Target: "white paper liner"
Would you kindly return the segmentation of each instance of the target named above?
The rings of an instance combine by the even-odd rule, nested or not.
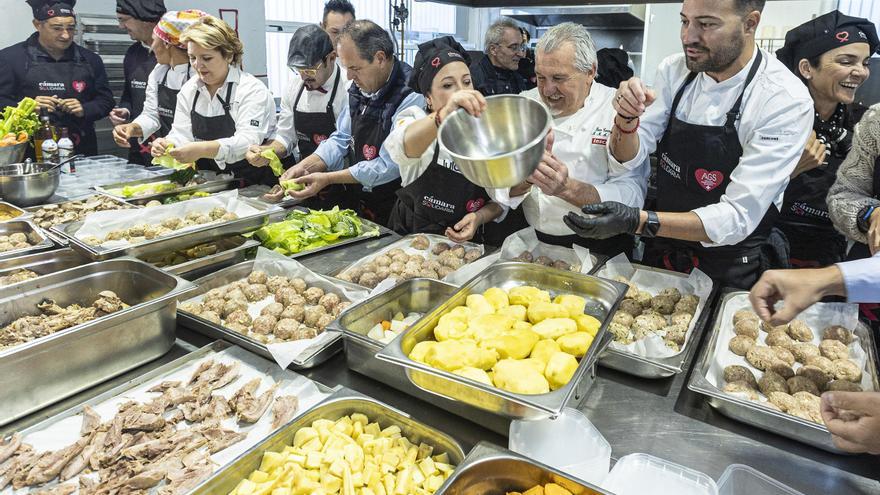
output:
[[[440,256],[432,254],[432,249],[442,241],[453,247],[460,245],[468,249],[478,248],[481,254],[485,254],[485,246],[471,242],[457,243],[443,236],[434,234],[410,234],[381,249],[374,254],[351,264],[339,272],[340,275],[354,268],[362,266],[374,260],[379,256],[384,254],[393,249],[401,249],[408,255],[421,255],[427,260],[437,260]],[[390,277],[380,282],[372,291],[371,294],[375,295],[391,288],[400,280],[395,277]],[[424,235],[429,241],[429,245],[427,249],[423,250],[416,249],[410,246],[414,239],[418,235]],[[483,258],[482,257],[474,262],[464,265],[460,268],[448,274],[446,278],[440,279],[448,282],[448,279]],[[392,281],[387,284],[383,285],[381,284],[387,280]]]
[[[358,302],[368,297],[368,292],[359,286],[322,275],[313,272],[297,261],[265,248],[259,246],[254,260],[253,271],[264,271],[269,276],[284,276],[290,278],[301,278],[311,287],[319,287],[325,291],[340,294],[342,299],[354,303]],[[287,368],[291,363],[314,353],[329,343],[338,333],[328,329],[314,338],[288,342],[269,343],[265,345],[277,363],[282,368]],[[259,317],[261,310],[274,301],[274,294],[269,294],[264,300],[248,303],[248,314],[253,318]],[[200,302],[205,298],[203,293],[185,302]]]
[[[183,218],[188,214],[193,212],[207,214],[215,207],[220,207],[236,214],[239,218],[259,213],[259,210],[247,204],[239,199],[238,190],[230,190],[207,197],[148,208],[125,210],[99,211],[88,215],[80,229],[73,235],[80,240],[93,236],[103,240],[111,231],[122,230],[139,225],[158,225],[165,219],[175,217]],[[143,242],[144,238],[137,237],[133,241],[121,240],[102,242],[101,247],[108,249],[127,246]],[[224,223],[218,220],[210,223],[195,225],[172,231],[160,237],[165,237],[203,228],[207,225],[212,225]]]
[[[607,261],[596,276],[611,279],[617,276],[622,276],[627,278],[641,290],[657,295],[660,291],[666,288],[676,288],[684,295],[697,295],[700,299],[696,310],[688,327],[684,343],[677,352],[666,346],[662,337],[653,334],[641,340],[625,345],[613,340],[609,347],[616,350],[652,359],[661,359],[676,356],[685,351],[690,342],[691,335],[712,291],[713,282],[706,274],[698,269],[694,269],[689,275],[664,273],[644,268],[639,265],[630,263],[625,254],[620,254]]]
[[[162,395],[146,391],[164,381],[187,381],[200,363],[210,360],[226,363],[237,361],[241,364],[239,379],[212,393],[228,399],[242,386],[254,378],[262,378],[257,394],[264,392],[274,383],[280,383],[274,396],[295,395],[298,399],[297,416],[314,406],[329,395],[319,391],[314,382],[294,372],[276,368],[272,363],[241,348],[233,346],[195,361],[190,362],[166,375],[147,382],[118,396],[92,406],[105,422],[116,414],[119,405],[131,400],[143,403]],[[220,423],[224,428],[247,433],[247,437],[240,442],[212,455],[211,459],[216,463],[215,472],[264,439],[272,433],[272,405],[258,422],[251,425],[239,424],[233,416]],[[32,445],[37,452],[63,448],[79,440],[83,415],[77,414],[53,423],[40,430],[31,432],[24,436],[23,442]],[[13,490],[10,484],[0,495],[16,495],[28,493],[29,489]],[[59,484],[57,479],[53,482],[32,490],[36,491]],[[78,483],[78,476],[64,483]],[[96,477],[96,474],[83,474],[88,477]],[[150,493],[157,493],[157,486]]]
[[[744,356],[738,356],[729,350],[729,341],[735,336],[733,318],[736,311],[743,309],[753,310],[747,293],[732,296],[725,304],[720,314],[721,321],[712,360],[706,376],[707,381],[720,390],[724,388],[723,369],[731,365],[745,366],[753,372],[759,381],[764,373],[749,364]],[[804,321],[813,330],[814,338],[812,343],[818,346],[822,340],[822,332],[827,326],[840,325],[852,331],[858,326],[858,305],[843,303],[816,303],[798,315],[797,319]],[[850,359],[860,366],[863,372],[861,386],[864,391],[874,391],[874,379],[867,364],[868,357],[858,336],[854,335],[854,341],[849,345]],[[768,334],[762,330],[759,334],[758,343],[763,345]],[[769,400],[757,390],[761,404],[766,404]],[[728,394],[743,399],[749,399],[745,394]],[[795,372],[803,365],[796,362],[793,368]]]

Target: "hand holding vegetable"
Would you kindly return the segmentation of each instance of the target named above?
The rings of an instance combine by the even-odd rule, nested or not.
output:
[[[301,190],[289,189],[285,192],[290,196],[297,199],[305,199],[316,195],[322,190],[330,184],[329,178],[327,173],[320,172],[316,172],[299,177],[296,182],[305,187]]]
[[[268,160],[268,164],[272,171],[275,176],[278,177],[284,173],[284,169],[282,163],[273,148],[267,148],[260,153],[263,158]]]
[[[256,167],[263,167],[269,164],[269,159],[265,157],[261,154],[263,150],[262,146],[256,145],[251,145],[248,149],[245,157],[249,164]]]
[[[154,157],[164,156],[169,145],[173,148],[174,144],[164,138],[158,138],[153,141],[151,148],[151,155]]]
[[[158,156],[154,156],[151,162],[153,164],[177,170],[189,168],[195,168],[195,162],[190,162],[182,163],[175,158],[173,154],[176,151],[173,143],[167,143],[164,148],[165,154]],[[114,139],[116,134],[114,130]]]

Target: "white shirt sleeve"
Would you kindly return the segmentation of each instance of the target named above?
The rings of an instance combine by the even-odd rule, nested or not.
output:
[[[281,98],[281,110],[279,115],[275,134],[273,139],[284,146],[287,150],[288,155],[292,154],[297,147],[297,139],[295,127],[294,105],[296,96],[302,83],[300,77],[296,74],[289,79],[289,83],[284,93]]]
[[[160,129],[160,125],[158,113],[158,88],[159,72],[164,73],[170,69],[169,65],[155,65],[148,78],[145,99],[142,111],[132,122],[141,128],[143,136],[138,139],[139,143],[143,143],[147,139],[154,133]]]
[[[182,86],[178,94],[176,102],[175,113],[172,128],[166,138],[166,139],[177,147],[190,143],[194,141],[190,112],[192,108],[194,97],[198,88],[197,84],[198,78],[194,77]]]
[[[648,159],[643,160],[638,166],[632,167],[622,165],[611,157],[609,152],[609,158],[608,166],[609,174],[606,182],[593,184],[597,191],[601,202],[614,201],[633,207],[643,208],[647,191],[647,183],[650,172],[650,163]]]
[[[422,175],[429,165],[432,158],[436,139],[420,157],[412,158],[406,155],[405,148],[405,136],[407,127],[414,122],[423,118],[428,114],[420,107],[408,107],[400,112],[395,120],[394,126],[391,132],[384,142],[384,146],[387,150],[391,160],[398,164],[402,183],[404,187],[413,182]]]
[[[742,157],[730,176],[731,180],[719,202],[693,210],[700,218],[710,242],[701,243],[707,247],[738,244],[755,230],[768,209],[781,199],[792,172],[798,163],[813,125],[813,107],[804,100],[786,97],[785,93],[780,93],[763,108],[767,114],[746,139]]]
[[[244,159],[249,146],[262,144],[275,126],[275,109],[274,100],[268,88],[260,81],[243,73],[240,81],[240,85],[235,91],[234,99],[236,103],[230,111],[236,124],[236,131],[233,136],[216,140],[220,147],[215,159],[221,167],[227,163],[233,163]]]

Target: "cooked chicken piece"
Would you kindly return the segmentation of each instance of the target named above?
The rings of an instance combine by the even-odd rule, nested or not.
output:
[[[81,438],[72,445],[51,453],[47,456],[42,457],[31,469],[26,478],[25,483],[30,486],[43,484],[53,479],[60,474],[63,468],[86,447],[91,439],[91,436]]]
[[[181,381],[164,381],[147,390],[148,392],[152,392],[163,393],[167,390],[177,388],[181,385]]]
[[[187,385],[191,385],[195,383],[200,379],[201,375],[214,366],[214,360],[207,360],[200,363],[198,367],[194,371],[190,379],[187,383]]]
[[[231,408],[227,400],[223,396],[215,395],[206,403],[202,403],[195,401],[187,402],[180,405],[180,409],[183,413],[186,420],[192,422],[200,422],[206,419],[214,419],[220,421],[228,417],[231,412]]]
[[[276,429],[285,424],[293,418],[298,408],[298,399],[296,396],[287,395],[276,397],[273,407],[272,412],[273,417],[272,422],[272,430]]]
[[[158,491],[159,495],[175,495],[187,493],[193,489],[210,476],[213,472],[213,466],[208,464],[198,465],[200,466],[189,467],[176,472],[169,472],[167,475],[169,482]]]
[[[224,429],[218,424],[202,426],[198,431],[204,438],[208,440],[208,451],[213,454],[222,450],[246,438],[247,433],[241,433],[231,430]]]
[[[10,459],[0,465],[0,490],[3,489],[13,481],[13,477],[18,473],[19,468],[29,461],[34,454],[33,449],[30,445],[22,444]]]
[[[113,291],[103,291],[98,294],[99,298],[93,303],[93,306],[98,309],[107,313],[112,313],[126,308],[129,306],[121,300]]]
[[[121,452],[123,457],[133,460],[138,460],[153,459],[165,454],[174,448],[173,442],[167,438],[159,438],[125,448]]]
[[[37,304],[37,308],[43,313],[47,315],[60,315],[64,313],[65,309],[58,305],[54,300],[50,299],[46,299],[41,302]]]
[[[26,481],[29,473],[33,467],[44,458],[49,456],[53,453],[50,451],[41,453],[30,452],[25,456],[22,457],[14,473],[12,473],[12,479],[11,479],[13,488],[17,490],[25,487],[29,485]]]
[[[12,457],[21,445],[21,441],[22,437],[21,434],[16,432],[12,435],[8,441],[0,446],[0,463],[4,462],[8,459]]]
[[[149,412],[143,412],[139,411],[137,412],[126,416],[123,425],[123,431],[154,431],[162,428],[165,424],[165,420],[162,415]]]
[[[257,397],[255,394],[261,382],[261,378],[255,378],[246,384],[231,398],[230,403],[239,421],[249,423],[255,423],[264,414],[271,402],[278,385],[274,384],[265,392]]]
[[[162,481],[165,477],[166,471],[162,469],[149,469],[128,479],[128,480],[124,487],[142,490],[154,487]]]
[[[83,418],[80,433],[81,436],[85,436],[96,430],[101,424],[101,416],[90,406],[86,405],[83,409]]]
[[[103,445],[107,432],[103,431],[97,431],[92,438],[86,447],[64,467],[60,474],[61,481],[66,481],[80,474],[85,468],[89,466],[90,461],[99,448]]]
[[[65,484],[59,485],[39,491],[34,493],[34,495],[69,495],[77,491],[77,485],[74,483],[67,483]]]

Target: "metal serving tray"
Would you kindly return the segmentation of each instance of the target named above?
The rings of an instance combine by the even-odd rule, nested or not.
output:
[[[6,276],[17,270],[26,269],[34,272],[41,276],[43,276],[76,267],[89,263],[90,261],[69,248],[63,248],[61,249],[48,251],[27,255],[0,261],[0,277]],[[0,285],[0,288],[4,288],[19,284],[11,284],[4,286]]]
[[[264,203],[245,198],[239,198],[239,200],[257,209],[257,213],[226,222],[205,224],[195,228],[125,246],[110,248],[89,245],[75,237],[76,232],[81,228],[83,221],[57,225],[51,231],[68,238],[69,246],[93,260],[105,260],[123,255],[138,257],[157,252],[170,251],[228,236],[250,231],[261,227],[267,220],[270,214],[276,212],[277,208],[269,206]]]
[[[688,384],[690,390],[707,396],[709,404],[722,414],[736,420],[810,445],[834,453],[844,452],[834,446],[829,431],[826,426],[770,409],[745,399],[741,399],[725,393],[708,381],[707,376],[714,357],[725,307],[731,298],[748,293],[727,288],[723,293],[721,300],[716,309],[713,319],[713,332],[708,341],[703,347]],[[853,332],[859,337],[863,349],[866,353],[868,370],[873,378],[874,389],[878,391],[878,368],[875,342],[872,331],[860,321]]]
[[[69,244],[67,238],[54,232],[49,228],[41,227],[37,224],[37,220],[33,218],[33,214],[46,206],[61,206],[73,203],[80,203],[85,202],[92,198],[99,196],[107,198],[114,202],[118,203],[120,209],[130,209],[137,208],[137,206],[127,203],[115,197],[103,194],[95,194],[82,198],[73,200],[34,206],[25,208],[29,218],[34,224],[43,229],[50,238],[60,245],[65,246]],[[54,225],[61,225],[60,222]]]
[[[180,310],[178,314],[179,323],[183,326],[210,337],[225,340],[269,359],[274,359],[264,343],[215,323],[209,321],[185,311]],[[218,271],[194,281],[197,287],[187,298],[194,298],[204,294],[211,290],[247,277],[253,270],[255,260],[249,260]],[[294,360],[288,368],[294,369],[307,369],[322,363],[343,349],[342,334],[334,332],[334,337],[310,354]],[[356,290],[364,290],[359,286],[342,281],[333,280],[326,283],[342,286]]]
[[[377,358],[402,366],[406,369],[407,376],[413,384],[426,391],[462,402],[507,418],[531,420],[557,417],[568,403],[579,404],[592,384],[598,357],[611,340],[607,330],[609,317],[616,309],[626,290],[626,286],[618,282],[527,263],[505,262],[492,265],[467,283],[449,299],[417,322],[378,353]],[[571,380],[563,387],[545,394],[526,395],[513,393],[490,386],[411,360],[408,356],[416,344],[432,338],[434,329],[441,316],[456,307],[464,305],[468,295],[483,292],[492,287],[507,289],[523,285],[535,286],[555,294],[564,293],[579,295],[588,299],[585,312],[599,319],[602,324],[593,344],[583,358]]]
[[[0,201],[0,213],[4,213],[14,217],[6,220],[0,220],[0,222],[4,222],[16,220],[24,219],[27,212],[24,210],[10,203]]]
[[[451,464],[457,465],[463,461],[464,453],[460,445],[449,436],[413,419],[407,414],[352,390],[343,388],[339,390],[307,412],[294,419],[271,436],[240,456],[200,485],[191,493],[195,495],[230,493],[240,482],[260,467],[264,451],[279,452],[293,443],[295,433],[302,428],[309,426],[318,419],[334,421],[345,416],[357,413],[366,415],[371,422],[379,422],[383,428],[394,425],[400,427],[402,436],[417,444],[423,442],[433,447],[435,454],[446,453],[449,457]]]
[[[0,350],[0,371],[4,384],[0,392],[0,426],[92,386],[162,355],[170,349],[175,339],[176,299],[194,287],[191,283],[133,259],[119,259],[100,263],[94,263],[27,281],[10,288],[0,289],[0,307],[4,308],[0,326],[4,326],[19,317],[36,313],[36,305],[46,299],[52,299],[63,306],[75,303],[90,304],[101,290],[112,290],[131,307],[18,346]]]
[[[5,222],[0,222],[0,235],[6,236],[17,233],[24,233],[31,244],[29,247],[2,252],[0,252],[0,260],[10,259],[28,254],[47,250],[55,247],[55,243],[47,236],[43,230],[37,227],[29,221],[25,220],[10,220]]]
[[[298,258],[338,248],[344,246],[357,243],[384,236],[393,233],[390,229],[359,216],[359,218],[365,230],[377,232],[376,234],[366,233],[356,237],[345,238],[333,243],[323,246],[301,251],[287,256],[292,259]],[[256,199],[250,200],[274,208],[282,208],[282,203],[275,204]],[[283,215],[272,223],[284,221],[289,212],[282,210]],[[308,208],[298,206],[290,209],[304,211],[308,211]]]
[[[156,267],[166,271],[181,276],[189,276],[201,273],[205,275],[208,270],[212,272],[219,268],[238,263],[245,260],[250,249],[258,247],[260,242],[240,236],[233,236],[213,241],[208,241],[217,243],[219,249],[217,253],[170,266]],[[140,259],[155,266],[152,260],[162,255],[143,255]],[[188,249],[206,243],[199,243],[176,251]]]
[[[711,313],[710,306],[715,300],[718,288],[713,281],[712,290],[701,308],[694,316],[694,325],[682,350],[679,354],[665,358],[651,358],[639,356],[631,353],[608,347],[599,359],[599,365],[632,375],[650,379],[667,378],[683,371],[685,363],[689,361],[700,341]],[[687,279],[687,274],[648,266],[633,264],[640,270],[653,271]]]
[[[160,200],[167,197],[195,191],[212,192],[219,192],[233,188],[234,176],[230,174],[220,174],[210,171],[200,171],[198,176],[206,180],[201,183],[189,186],[182,186],[171,191],[125,198],[119,194],[115,194],[110,191],[128,186],[133,186],[152,183],[170,182],[168,175],[163,175],[136,180],[113,183],[96,186],[93,189],[101,193],[135,204],[144,204],[152,200]]]
[[[404,281],[389,290],[349,307],[328,328],[344,334],[344,348],[348,368],[408,394],[435,405],[506,436],[509,430],[509,422],[500,417],[457,401],[436,396],[415,386],[392,364],[374,358],[386,344],[366,336],[368,332],[379,321],[391,318],[397,311],[406,314],[412,312],[427,314],[457,291],[459,287],[432,279],[421,278]]]
[[[512,492],[524,492],[533,486],[555,483],[570,491],[574,495],[613,495],[608,491],[572,477],[539,462],[486,442],[480,442],[470,452],[464,460],[438,490],[435,495],[500,495]]]

